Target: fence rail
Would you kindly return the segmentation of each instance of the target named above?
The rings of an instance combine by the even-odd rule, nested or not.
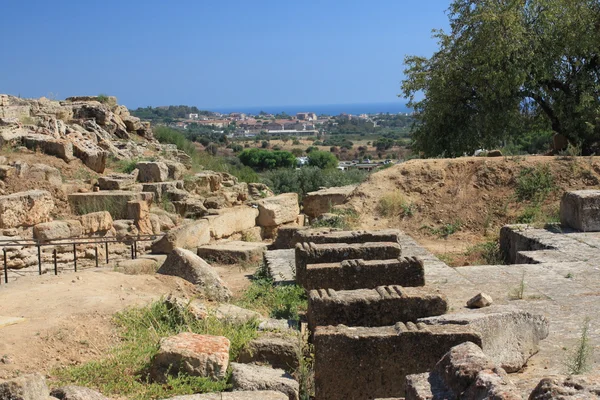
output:
[[[4,239],[0,240],[0,248],[2,248],[3,258],[3,273],[4,283],[8,284],[8,271],[7,248],[14,247],[37,247],[38,274],[42,276],[42,248],[54,246],[52,254],[52,258],[54,270],[54,274],[58,276],[57,246],[73,246],[73,270],[77,273],[77,245],[96,245],[94,249],[95,266],[99,267],[98,245],[105,247],[105,260],[107,265],[109,262],[109,244],[115,244],[120,243],[131,246],[131,259],[136,259],[138,254],[138,242],[153,241],[157,239],[162,238],[164,234],[160,235],[144,235],[130,236],[120,239],[112,237],[110,238],[67,238],[41,241],[37,239]],[[3,279],[0,276],[0,285]]]

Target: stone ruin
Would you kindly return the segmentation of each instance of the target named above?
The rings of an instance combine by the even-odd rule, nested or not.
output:
[[[440,360],[459,346],[468,346],[498,368],[498,378],[491,379],[492,390],[502,383],[507,372],[519,371],[538,350],[540,341],[548,336],[549,322],[544,316],[505,306],[494,306],[448,314],[450,306],[444,293],[426,281],[425,266],[433,263],[409,237],[397,230],[340,232],[323,229],[282,229],[284,239],[277,238],[278,247],[294,246],[292,250],[279,249],[266,252],[267,268],[273,276],[280,274],[282,283],[294,279],[308,291],[308,327],[315,354],[314,369],[316,399],[383,399],[400,398],[418,392],[412,399],[444,399],[427,394],[425,374],[433,373]],[[292,267],[291,274],[283,270]]]

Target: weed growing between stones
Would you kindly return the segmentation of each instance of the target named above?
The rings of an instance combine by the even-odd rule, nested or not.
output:
[[[256,321],[243,324],[221,321],[212,316],[197,321],[187,310],[177,311],[169,307],[164,301],[160,300],[146,307],[140,308],[133,308],[117,314],[114,319],[119,329],[122,343],[111,350],[107,357],[97,361],[92,361],[79,366],[73,366],[56,369],[51,373],[58,381],[57,386],[73,384],[97,389],[105,395],[131,399],[165,398],[177,395],[221,391],[227,388],[227,380],[213,381],[207,378],[192,377],[183,374],[169,378],[167,384],[150,383],[147,372],[152,358],[158,350],[160,338],[190,331],[195,333],[224,336],[231,340],[230,358],[235,359],[243,347],[257,336]]]
[[[334,215],[333,216],[311,222],[311,227],[319,228],[320,227],[324,227],[335,228],[345,230],[350,230],[355,228],[358,224],[359,214],[353,210],[347,209],[333,209],[329,212]]]
[[[308,340],[308,333],[306,333],[299,337],[300,342],[297,348],[297,353],[299,365],[294,374],[294,376],[299,383],[300,400],[309,400],[314,397],[314,347]]]
[[[572,353],[568,357],[565,363],[568,374],[573,375],[579,375],[588,372],[591,368],[591,357],[594,349],[590,343],[589,333],[590,325],[590,321],[589,317],[585,317],[581,330],[581,335],[575,348]]]
[[[526,286],[525,277],[525,272],[523,271],[521,279],[518,286],[514,288],[513,289],[509,294],[509,299],[514,300],[521,300],[524,298],[524,294]]]

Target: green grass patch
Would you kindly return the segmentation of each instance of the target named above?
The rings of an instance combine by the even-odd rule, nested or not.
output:
[[[311,227],[327,227],[348,230],[354,229],[358,225],[359,215],[356,211],[349,209],[334,209],[329,212],[334,215],[332,216],[314,221],[311,223]]]
[[[132,399],[161,399],[179,395],[220,391],[227,389],[227,380],[213,381],[206,378],[191,377],[183,374],[172,378],[165,384],[151,383],[147,374],[152,358],[158,350],[160,338],[184,332],[191,332],[202,334],[225,336],[231,341],[230,358],[235,359],[243,347],[257,336],[256,322],[243,324],[221,321],[212,316],[197,321],[189,312],[172,310],[164,301],[158,301],[146,307],[129,309],[115,315],[114,320],[119,329],[122,343],[112,350],[105,358],[78,366],[65,367],[54,370],[52,374],[57,380],[57,386],[75,384],[96,389],[108,396],[121,397]]]
[[[383,216],[388,218],[397,216],[408,217],[414,215],[415,210],[414,204],[408,202],[400,190],[396,190],[385,194],[380,198],[377,208],[378,213]]]
[[[540,203],[552,192],[556,189],[554,178],[548,165],[541,165],[534,168],[523,168],[520,172],[516,182],[515,194],[518,201],[531,201],[535,203]]]

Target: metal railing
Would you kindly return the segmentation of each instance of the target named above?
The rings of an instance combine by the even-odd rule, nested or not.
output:
[[[138,242],[153,241],[157,239],[162,238],[164,234],[159,235],[144,235],[130,236],[120,239],[112,237],[110,238],[67,238],[41,241],[36,239],[6,239],[0,240],[0,248],[2,248],[3,262],[3,273],[4,283],[8,284],[8,270],[7,247],[37,247],[37,253],[38,274],[43,275],[42,266],[42,248],[45,247],[55,246],[52,253],[52,259],[54,270],[54,274],[58,276],[57,246],[73,246],[73,270],[77,273],[77,245],[96,245],[94,249],[95,266],[99,267],[98,245],[105,247],[105,263],[109,264],[109,244],[114,244],[121,243],[131,246],[131,259],[136,259],[138,255]],[[0,285],[2,282],[2,277],[0,277]]]

